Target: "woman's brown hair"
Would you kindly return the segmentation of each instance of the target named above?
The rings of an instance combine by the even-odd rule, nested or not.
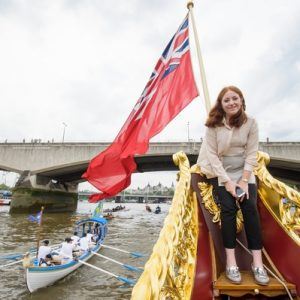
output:
[[[227,86],[229,87],[224,87],[218,95],[216,103],[212,109],[210,110],[208,118],[205,124],[208,127],[220,127],[224,125],[223,122],[223,118],[225,117],[225,113],[222,107],[222,99],[224,96],[228,91],[232,91],[238,94],[242,101],[242,106],[240,110],[233,116],[231,117],[229,121],[229,125],[232,127],[239,127],[243,125],[247,120],[247,116],[245,112],[246,107],[244,97],[240,89],[234,86]]]

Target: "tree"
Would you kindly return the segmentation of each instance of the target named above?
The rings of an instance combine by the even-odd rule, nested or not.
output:
[[[0,185],[0,190],[7,190],[11,191],[11,188],[3,183],[1,184]]]

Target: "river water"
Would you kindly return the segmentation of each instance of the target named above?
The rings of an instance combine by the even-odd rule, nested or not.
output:
[[[42,289],[30,294],[25,284],[24,271],[20,263],[0,271],[0,299],[31,299],[36,300],[41,299],[46,300],[65,299],[130,299],[132,288],[94,269],[83,266],[52,286]],[[147,212],[144,204],[128,203],[124,204],[128,210],[115,213],[115,218],[108,221],[108,234],[105,240],[105,244],[134,252],[140,252],[148,255],[144,258],[134,258],[124,253],[102,248],[100,253],[120,261],[124,263],[139,267],[143,267],[149,256],[162,228],[164,219],[168,212],[170,205],[166,204],[159,204],[162,209],[161,215]],[[9,215],[9,208],[1,206],[0,211],[0,255],[14,252],[23,253],[32,247],[36,246],[37,229],[38,225],[29,221],[26,214]],[[41,232],[41,239],[49,239],[51,244],[61,243],[64,238],[72,235],[75,222],[90,215],[97,205],[79,201],[76,213],[44,214]],[[113,273],[133,279],[138,279],[138,273],[128,271],[113,263],[94,256],[88,262]],[[111,208],[117,205],[113,203],[105,203],[103,208]],[[1,265],[11,261],[0,260]],[[155,204],[150,204],[150,208],[156,208]]]

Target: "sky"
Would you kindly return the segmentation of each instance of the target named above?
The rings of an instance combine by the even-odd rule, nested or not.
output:
[[[187,13],[186,1],[130,0],[122,1],[92,0],[0,0],[0,98],[1,104],[0,141],[17,142],[34,139],[61,141],[65,126],[65,141],[74,142],[112,141],[120,129],[140,95],[160,55]],[[269,136],[270,141],[300,141],[300,1],[296,0],[195,0],[194,14],[212,104],[223,86],[236,85],[243,91],[247,106],[247,112],[258,120],[261,142]],[[206,114],[202,93],[158,135],[151,141],[187,141],[189,132],[190,138],[197,141],[204,135]],[[134,174],[132,187],[160,182],[168,184],[175,180],[175,172]],[[195,46],[191,30],[191,52],[197,84],[201,84]]]

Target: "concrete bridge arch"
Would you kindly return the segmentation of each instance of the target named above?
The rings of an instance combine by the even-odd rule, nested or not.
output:
[[[86,169],[91,158],[92,158],[108,147],[110,143],[4,143],[0,144],[0,169],[15,172],[21,174],[16,186],[12,211],[18,211],[17,207],[22,207],[27,204],[31,207],[40,208],[40,203],[48,202],[48,207],[53,198],[57,198],[58,205],[57,210],[62,210],[62,202],[67,203],[67,198],[71,199],[71,209],[76,208],[77,198],[77,191],[78,183],[83,182],[81,176]],[[150,143],[149,152],[145,155],[136,157],[137,169],[138,172],[162,171],[177,170],[172,160],[172,154],[181,150],[187,154],[191,163],[195,163],[201,144],[200,142],[189,141],[191,142],[174,142]],[[287,143],[279,142],[277,143],[260,143],[260,150],[267,152],[271,157],[270,169],[272,174],[280,179],[284,179],[294,184],[300,184],[300,143]],[[30,199],[30,191],[34,191],[36,201],[34,205]],[[53,211],[57,208],[52,205]]]

